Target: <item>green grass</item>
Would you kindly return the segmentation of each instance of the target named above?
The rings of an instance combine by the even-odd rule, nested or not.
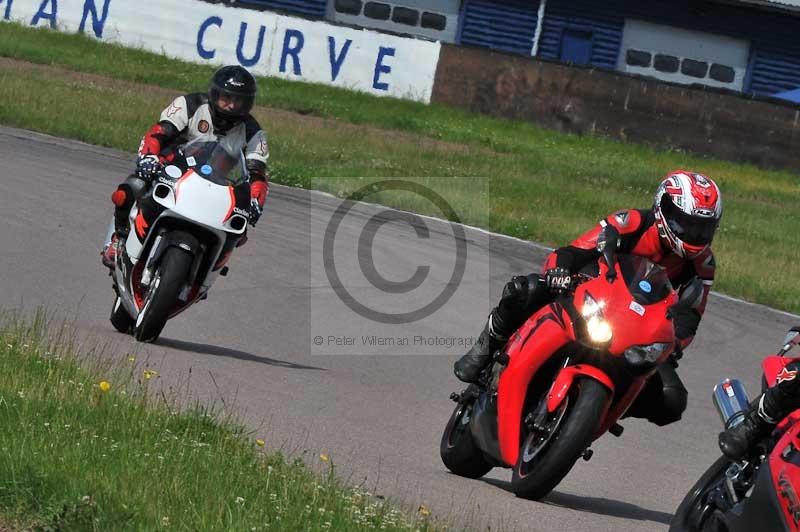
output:
[[[270,133],[274,181],[346,194],[375,178],[396,177],[422,179],[429,177],[453,178],[446,197],[463,221],[500,232],[553,245],[565,244],[607,214],[623,207],[648,207],[657,181],[672,168],[688,168],[712,175],[722,188],[726,209],[720,233],[714,245],[718,264],[716,290],[787,310],[800,311],[800,284],[789,281],[800,278],[800,263],[795,259],[798,242],[795,220],[800,219],[800,179],[798,175],[596,138],[561,134],[523,123],[482,116],[446,107],[370,96],[324,86],[269,78],[260,80],[259,108],[255,114]],[[0,102],[0,122],[132,151],[171,95],[134,84],[76,80],[64,73],[0,70],[3,97]],[[0,26],[0,55],[92,73],[127,82],[145,83],[184,92],[204,89],[213,68],[184,63],[151,53],[103,44],[85,37],[4,24]],[[425,202],[387,193],[366,199],[432,214],[441,214]]]
[[[415,516],[359,489],[346,488],[335,479],[331,459],[320,463],[329,473],[315,476],[299,459],[291,461],[278,453],[265,451],[271,444],[268,431],[261,436],[247,432],[229,418],[219,419],[206,409],[193,408],[178,414],[168,400],[147,390],[158,385],[158,377],[127,361],[115,367],[98,351],[81,353],[76,359],[66,327],[48,337],[48,325],[41,316],[27,323],[5,317],[0,325],[0,424],[0,523],[21,528],[48,531],[86,531],[95,530],[134,531],[164,530],[203,531],[300,530],[308,531],[435,530],[423,506]],[[265,438],[269,443],[262,448],[256,438]],[[111,386],[107,392],[99,386],[104,381]]]

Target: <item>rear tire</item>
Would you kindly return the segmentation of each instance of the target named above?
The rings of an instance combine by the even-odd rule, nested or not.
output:
[[[605,386],[591,378],[578,379],[566,400],[566,408],[550,435],[542,444],[538,436],[530,432],[524,439],[512,476],[512,488],[515,494],[522,498],[538,500],[548,494],[564,478],[591,443],[592,439],[600,424],[609,398],[610,392]]]
[[[457,475],[469,478],[480,478],[494,467],[486,461],[482,452],[475,444],[469,427],[469,423],[474,405],[474,400],[458,404],[450,418],[443,434],[440,446],[440,456],[447,469]]]
[[[152,342],[156,340],[165,326],[170,312],[174,307],[181,289],[186,284],[193,261],[193,257],[183,250],[176,247],[170,247],[166,251],[154,275],[142,309],[134,329],[134,336],[138,341],[147,342]]]
[[[688,492],[676,511],[670,523],[669,532],[686,532],[719,531],[721,526],[716,523],[713,517],[714,508],[705,508],[705,499],[710,490],[717,486],[731,463],[726,457],[722,456],[713,463]]]
[[[121,298],[117,296],[112,307],[110,318],[110,321],[113,327],[118,331],[125,334],[132,334],[135,323],[135,320],[130,315],[122,303]]]

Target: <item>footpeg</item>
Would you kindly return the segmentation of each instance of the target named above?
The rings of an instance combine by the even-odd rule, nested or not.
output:
[[[593,450],[589,448],[588,448],[583,452],[582,457],[584,461],[588,461],[592,458],[593,454]]]
[[[623,427],[617,423],[615,423],[609,430],[610,433],[616,437],[620,437],[623,433],[624,431],[624,427]]]

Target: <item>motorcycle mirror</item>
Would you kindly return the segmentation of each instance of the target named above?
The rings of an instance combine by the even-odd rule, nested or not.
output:
[[[783,347],[780,352],[780,356],[784,354],[794,347],[796,345],[800,343],[800,327],[794,327],[788,331],[783,341]]]
[[[596,248],[602,255],[605,262],[608,267],[606,277],[609,282],[613,282],[617,278],[616,265],[616,252],[619,242],[619,231],[613,226],[605,224],[598,238]]]

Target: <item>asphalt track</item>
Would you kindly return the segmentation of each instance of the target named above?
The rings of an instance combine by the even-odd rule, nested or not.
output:
[[[466,480],[447,473],[438,456],[439,437],[453,406],[447,395],[460,387],[450,370],[462,347],[446,345],[447,339],[476,336],[482,321],[506,279],[513,274],[537,270],[544,252],[535,246],[466,228],[460,246],[466,245],[464,278],[451,280],[459,246],[450,224],[425,218],[427,232],[417,233],[404,219],[375,224],[374,213],[386,213],[378,206],[358,205],[342,218],[332,258],[341,282],[354,299],[383,312],[413,312],[450,285],[457,288],[445,305],[423,319],[403,324],[380,323],[345,306],[333,290],[322,265],[323,236],[340,202],[324,195],[274,186],[266,214],[246,245],[232,258],[230,275],[217,283],[208,299],[168,324],[158,344],[142,346],[113,331],[107,319],[112,299],[110,282],[97,258],[110,213],[109,195],[116,182],[131,170],[132,155],[14,129],[0,128],[0,290],[3,308],[47,306],[61,315],[74,317],[84,339],[112,343],[108,355],[122,359],[136,351],[139,363],[157,370],[161,385],[239,413],[271,445],[305,457],[313,465],[319,452],[329,453],[343,478],[413,507],[424,502],[435,514],[477,528],[547,531],[664,530],[683,494],[717,454],[715,442],[720,423],[710,401],[711,387],[723,376],[740,376],[752,394],[757,390],[759,358],[776,348],[793,318],[760,307],[713,297],[696,341],[679,368],[691,397],[683,421],[662,429],[637,420],[624,420],[625,434],[619,439],[607,435],[594,445],[595,455],[588,463],[581,461],[556,490],[542,502],[519,501],[509,491],[510,471],[498,469],[483,480]],[[375,236],[371,264],[386,286],[380,291],[361,273],[370,256],[369,249],[353,252],[364,234]],[[399,282],[410,278],[421,264],[429,266],[421,286],[404,294]]]

